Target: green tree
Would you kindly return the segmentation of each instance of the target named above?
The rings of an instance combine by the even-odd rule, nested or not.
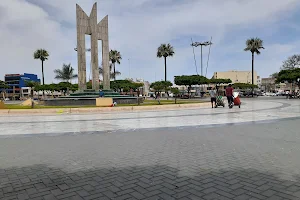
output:
[[[175,54],[174,49],[170,44],[162,44],[158,47],[157,52],[157,57],[159,58],[164,57],[165,69],[165,81],[167,81],[167,63],[166,58],[170,56],[171,57]]]
[[[57,84],[57,90],[59,91],[63,91],[64,95],[67,93],[68,95],[69,93],[70,88],[72,88],[72,84],[69,82],[61,82]]]
[[[213,79],[209,79],[209,83],[212,84],[225,84],[232,83],[231,79],[215,79],[211,78]]]
[[[172,94],[173,93],[175,101],[175,104],[177,104],[177,98],[180,93],[179,89],[175,87],[176,88],[172,87],[171,90]]]
[[[48,60],[49,54],[47,50],[43,49],[39,49],[35,51],[33,57],[35,58],[33,59],[37,59],[41,60],[42,64],[42,81],[43,85],[45,84],[44,79],[44,61]]]
[[[2,92],[3,96],[3,100],[5,100],[6,89],[10,88],[10,86],[5,82],[0,80],[0,91]]]
[[[210,85],[211,84],[215,84],[216,86],[217,93],[219,94],[219,90],[220,84],[227,84],[232,83],[231,79],[215,79],[213,78],[209,80]]]
[[[171,89],[170,88],[173,84],[169,81],[156,81],[158,82],[154,82],[150,85],[150,89],[151,87],[155,92],[156,99],[161,93],[162,91],[167,92]],[[160,105],[160,101],[158,97],[158,102]]]
[[[111,88],[115,90],[116,91],[121,92],[123,89],[123,92],[127,92],[131,90],[129,89],[133,89],[134,91],[143,86],[143,83],[136,83],[129,80],[114,80],[116,81],[111,81],[110,84],[111,84]]]
[[[25,84],[26,86],[31,88],[31,98],[33,98],[34,94],[35,88],[39,86],[41,84],[39,82],[31,81],[26,81]]]
[[[114,79],[115,81],[116,77],[117,76],[121,75],[121,72],[117,71],[117,69],[114,73],[112,70],[112,65],[111,62],[109,66],[110,72],[110,79]],[[99,74],[102,75],[103,75],[103,67],[99,67]]]
[[[115,63],[120,64],[120,62],[122,58],[120,52],[116,50],[111,50],[109,53],[109,58],[113,66],[113,72],[114,76],[113,77],[115,81],[116,79],[116,69],[115,64],[117,64]]]
[[[298,68],[300,67],[300,54],[295,54],[295,55],[288,57],[288,59],[284,61],[282,66],[281,69],[284,70],[289,70],[293,69]]]
[[[297,84],[299,88],[300,86],[300,68],[296,68],[292,69],[286,70],[281,70],[278,74],[278,76],[276,80],[277,83],[286,82],[292,83],[293,84]]]
[[[254,54],[256,53],[258,56],[261,52],[259,51],[262,49],[264,49],[263,44],[263,40],[262,40],[258,38],[251,38],[246,41],[246,49],[245,47],[244,51],[250,51],[252,55],[252,85],[254,85]],[[252,98],[254,94],[254,91],[253,93],[254,87],[252,90]]]
[[[278,72],[276,72],[272,74],[268,77],[272,78],[275,78],[275,80],[278,76]]]
[[[74,68],[70,65],[72,64],[63,64],[63,65],[62,69],[55,69],[54,72],[56,74],[55,79],[58,79],[64,81],[69,82],[73,79],[78,77],[78,75],[76,74],[74,74]]]
[[[176,85],[183,85],[187,87],[188,89],[188,94],[190,94],[191,86],[194,85],[199,85],[208,84],[210,80],[205,77],[200,75],[183,75],[181,76],[175,76],[174,81]]]

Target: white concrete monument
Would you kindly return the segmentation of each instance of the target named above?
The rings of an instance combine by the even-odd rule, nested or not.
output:
[[[103,74],[103,90],[110,90],[110,83],[109,60],[109,50],[108,27],[108,16],[104,17],[98,24],[97,21],[97,2],[93,6],[90,16],[89,17],[77,3],[76,5],[77,39],[78,68],[78,86],[80,91],[86,90],[86,56],[85,39],[85,35],[91,35],[91,55],[92,77],[92,89],[99,90],[99,72],[98,49],[98,40],[102,40],[102,52]]]

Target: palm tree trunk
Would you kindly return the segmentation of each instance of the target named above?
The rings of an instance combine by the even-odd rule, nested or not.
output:
[[[164,57],[165,65],[165,81],[167,81],[167,68],[166,57]]]
[[[252,52],[252,97],[254,97],[254,86],[253,88],[254,84],[254,52]]]
[[[113,63],[114,67],[114,80],[116,80],[116,76],[115,63]]]
[[[42,82],[44,86],[44,68],[43,63],[44,61],[42,59]],[[44,94],[45,94],[43,89],[43,96],[44,98]]]

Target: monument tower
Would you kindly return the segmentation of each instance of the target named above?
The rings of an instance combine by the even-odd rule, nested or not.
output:
[[[80,91],[86,90],[86,56],[85,39],[85,35],[91,35],[91,55],[92,77],[92,89],[99,90],[99,71],[98,48],[98,40],[102,40],[102,52],[103,74],[103,90],[110,90],[110,82],[109,59],[109,49],[108,26],[108,16],[104,17],[98,24],[97,21],[97,3],[95,3],[89,17],[77,3],[76,6],[76,12],[77,34],[77,46],[78,68],[78,87]]]

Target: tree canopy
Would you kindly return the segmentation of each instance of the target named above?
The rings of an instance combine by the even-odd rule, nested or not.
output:
[[[35,60],[36,59],[41,59],[39,60],[44,61],[48,59],[49,55],[48,51],[44,49],[39,49],[35,51],[33,56]]]
[[[11,87],[5,82],[0,80],[0,89],[6,89]]]
[[[40,85],[39,84],[33,87],[37,91],[47,90],[52,91],[66,91],[68,89],[74,91],[78,90],[78,84],[72,84],[69,82],[61,82],[57,84],[54,83],[50,84]]]
[[[278,76],[278,72],[276,72],[272,74],[268,77],[272,78],[275,78],[275,80]]]
[[[256,85],[254,85],[246,83],[234,83],[233,86],[234,88],[243,89],[247,89],[258,88],[258,86]]]
[[[119,91],[123,90],[125,92],[131,91],[129,90],[131,89],[135,90],[143,86],[145,84],[141,83],[136,83],[129,80],[114,80],[116,81],[112,81],[110,82],[111,88],[112,89],[116,90],[114,91]]]
[[[109,54],[109,58],[112,64],[113,62],[113,64],[116,63],[120,64],[120,62],[122,58],[122,57],[119,51],[115,50],[110,50]]]
[[[295,55],[288,57],[288,59],[284,61],[283,60],[283,64],[281,68],[283,70],[289,70],[297,68],[300,68],[300,54],[295,54]]]
[[[150,89],[151,88],[155,90],[155,92],[159,92],[166,91],[170,90],[170,88],[173,84],[169,81],[156,81],[158,82],[154,82],[150,85]]]
[[[158,47],[157,52],[157,57],[162,58],[160,57],[165,57],[165,58],[170,56],[171,57],[175,54],[173,46],[172,46],[169,44],[162,44]]]
[[[264,49],[263,44],[263,40],[262,40],[259,38],[251,38],[247,40],[246,43],[246,49],[245,47],[244,51],[250,51],[253,55],[255,52],[258,56],[261,52],[260,53],[260,49]]]
[[[206,77],[198,75],[193,75],[187,76],[189,75],[184,75],[182,76],[175,76],[175,77],[174,81],[176,85],[181,85],[190,86],[195,85],[210,84],[208,83],[215,84],[224,84],[233,82],[229,79],[207,79]]]
[[[214,84],[225,84],[232,83],[231,79],[213,79],[213,78],[209,80],[209,83]]]
[[[207,84],[209,83],[209,79],[206,78],[206,77],[198,75],[183,75],[181,76],[175,76],[174,81],[176,85],[183,85],[187,86],[198,85]]]
[[[299,86],[300,82],[297,80],[300,79],[300,68],[295,68],[293,69],[285,70],[281,70],[278,74],[278,76],[276,80],[277,83],[285,82],[286,81],[290,83],[297,83]]]
[[[78,77],[77,74],[74,74],[74,68],[70,65],[72,64],[63,64],[62,69],[55,69],[54,72],[56,74],[55,79],[58,79],[69,82],[71,80]]]

